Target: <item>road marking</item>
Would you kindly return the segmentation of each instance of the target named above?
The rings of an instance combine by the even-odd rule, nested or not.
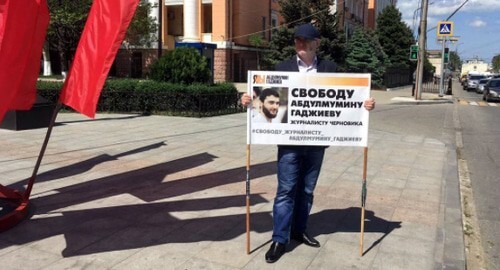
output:
[[[457,99],[457,100],[460,105],[471,106],[482,106],[482,107],[486,106],[496,107],[500,107],[500,105],[497,103],[488,102],[482,101],[472,101],[460,99]]]
[[[460,105],[468,105],[468,102],[465,100],[459,100]]]

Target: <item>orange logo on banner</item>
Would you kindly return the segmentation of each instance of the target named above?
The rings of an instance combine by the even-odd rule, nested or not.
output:
[[[264,84],[265,82],[265,75],[254,75],[253,78],[253,83],[256,84]]]

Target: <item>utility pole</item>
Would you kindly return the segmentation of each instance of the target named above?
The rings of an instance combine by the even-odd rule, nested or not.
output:
[[[422,0],[421,6],[422,10],[419,31],[419,38],[418,42],[419,48],[419,52],[417,64],[416,88],[415,99],[420,100],[421,98],[423,78],[423,69],[426,50],[426,36],[427,20],[428,0]]]

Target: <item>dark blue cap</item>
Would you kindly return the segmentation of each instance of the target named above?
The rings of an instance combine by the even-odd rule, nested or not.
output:
[[[320,38],[320,34],[319,32],[312,24],[308,23],[307,24],[303,24],[297,27],[294,34],[294,38],[303,38],[307,40],[311,40],[315,39]]]

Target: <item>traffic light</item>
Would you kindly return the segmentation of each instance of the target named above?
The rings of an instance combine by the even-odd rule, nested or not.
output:
[[[448,63],[449,61],[449,48],[445,48],[444,51],[444,63]]]
[[[410,60],[414,61],[418,60],[418,45],[411,45],[410,50]]]

